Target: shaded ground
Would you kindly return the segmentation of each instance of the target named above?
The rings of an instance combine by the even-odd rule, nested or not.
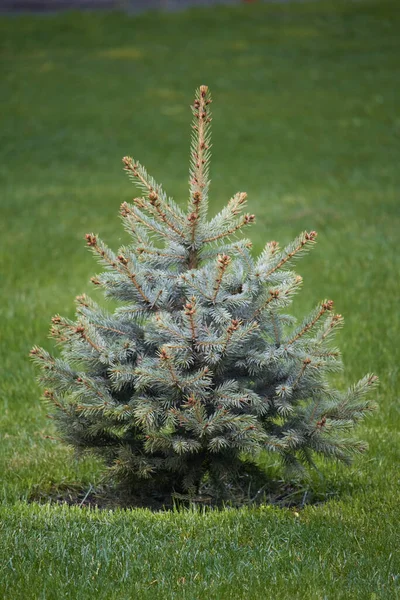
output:
[[[79,484],[54,485],[44,491],[38,487],[32,490],[29,498],[29,502],[64,504],[81,508],[89,507],[101,509],[114,510],[121,508],[144,508],[154,511],[172,510],[176,506],[187,506],[194,505],[215,508],[226,506],[233,508],[252,507],[267,505],[283,508],[292,508],[301,509],[309,505],[319,504],[331,499],[336,494],[332,491],[324,494],[316,492],[309,486],[289,484],[281,480],[270,481],[269,484],[251,492],[244,487],[240,494],[236,493],[235,498],[216,505],[205,487],[197,496],[191,498],[177,494],[165,496],[155,493],[145,498],[130,494],[123,490],[110,485],[106,485],[94,487],[90,485],[85,489]]]

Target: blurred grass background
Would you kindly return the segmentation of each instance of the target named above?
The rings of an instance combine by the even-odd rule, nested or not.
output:
[[[127,239],[118,220],[119,203],[130,200],[136,192],[122,172],[120,158],[128,153],[139,159],[176,200],[186,203],[191,100],[194,88],[205,82],[213,92],[212,213],[218,210],[238,189],[249,193],[249,210],[257,215],[257,224],[248,232],[258,251],[271,238],[286,243],[304,229],[319,231],[317,248],[296,267],[305,284],[292,309],[299,317],[324,298],[332,298],[347,322],[339,340],[346,368],[338,383],[344,386],[371,370],[380,376],[379,411],[360,428],[359,435],[370,443],[370,453],[348,470],[324,466],[325,484],[337,497],[321,506],[306,508],[295,522],[291,512],[274,509],[257,513],[266,530],[273,525],[269,574],[264,580],[260,554],[248,555],[248,571],[243,567],[240,547],[232,547],[227,536],[219,555],[201,562],[197,580],[178,573],[185,555],[184,532],[189,521],[199,544],[204,534],[202,515],[141,518],[140,513],[129,515],[130,524],[138,518],[151,539],[149,576],[164,582],[156,587],[134,583],[141,598],[358,598],[395,598],[398,591],[400,565],[392,551],[398,542],[399,460],[399,424],[398,381],[399,347],[398,272],[400,117],[398,110],[400,19],[397,1],[321,2],[196,9],[175,14],[148,13],[129,17],[121,13],[67,13],[54,16],[0,17],[1,81],[0,109],[1,253],[1,429],[0,470],[2,477],[4,566],[0,578],[6,598],[76,598],[95,592],[100,598],[128,598],[135,573],[123,562],[108,574],[93,561],[82,571],[83,547],[97,551],[96,523],[108,517],[82,511],[23,505],[33,490],[96,482],[101,469],[93,459],[77,463],[68,449],[46,436],[54,433],[27,355],[33,343],[50,347],[47,334],[52,314],[73,315],[73,297],[83,292],[95,295],[88,280],[99,269],[84,246],[84,233],[94,230],[114,249]],[[232,518],[229,526],[212,516],[211,546],[257,517],[245,511]],[[46,559],[59,573],[53,587],[44,587],[42,566]],[[109,564],[113,540],[112,530],[104,538],[105,553],[98,558],[99,564]],[[172,541],[160,540],[160,523],[170,518]],[[44,533],[49,522],[60,533],[54,548]],[[301,542],[295,559],[292,546],[281,541],[294,533]],[[121,537],[135,545],[134,527]],[[125,585],[116,592],[112,586],[117,579]],[[123,524],[125,512],[112,517]],[[10,548],[18,558],[9,564]],[[67,536],[68,527],[75,531],[77,538]],[[67,596],[66,579],[73,578]],[[183,576],[189,585],[176,583]]]

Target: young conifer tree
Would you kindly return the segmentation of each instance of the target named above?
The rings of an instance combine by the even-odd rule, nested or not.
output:
[[[30,354],[41,367],[46,399],[53,405],[57,426],[64,440],[79,450],[94,450],[103,457],[117,480],[127,480],[138,493],[151,489],[196,493],[205,477],[219,498],[246,468],[246,461],[264,451],[276,453],[290,467],[312,464],[315,454],[348,462],[352,455],[365,450],[365,444],[349,437],[349,431],[373,406],[365,397],[378,378],[369,374],[344,393],[332,388],[326,376],[340,368],[339,352],[329,344],[343,317],[333,312],[333,301],[323,301],[297,328],[286,310],[303,280],[290,269],[294,261],[313,247],[317,234],[313,231],[303,233],[282,250],[276,241],[268,242],[258,259],[252,256],[250,240],[236,238],[241,229],[253,223],[255,215],[245,212],[246,193],[236,193],[218,215],[208,218],[211,100],[207,86],[201,86],[196,93],[193,110],[189,203],[186,212],[169,197],[138,162],[128,157],[123,158],[124,169],[143,195],[121,205],[122,221],[132,240],[115,254],[94,233],[86,236],[87,243],[106,270],[91,281],[122,304],[111,315],[85,295],[77,297],[77,320],[54,316],[51,334],[61,346],[61,359],[52,356],[42,348],[34,347]]]

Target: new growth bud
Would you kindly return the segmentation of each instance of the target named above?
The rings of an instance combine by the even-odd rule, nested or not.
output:
[[[88,307],[89,305],[87,301],[87,297],[83,294],[84,295],[80,295],[76,296],[76,302],[81,306]]]
[[[137,167],[138,166],[133,163],[133,159],[131,157],[127,156],[124,156],[122,160],[124,167],[125,170],[128,170],[135,171]]]
[[[189,316],[195,314],[195,310],[192,304],[191,303],[187,303],[185,306],[185,314]]]
[[[193,212],[189,214],[187,218],[190,223],[194,223],[198,220],[199,216],[198,213],[194,212]]]
[[[170,357],[164,347],[160,351],[159,355],[161,360],[165,361],[169,359]]]
[[[118,261],[125,266],[128,264],[128,259],[127,261],[126,257],[121,254],[117,256]]]
[[[222,254],[218,255],[217,259],[220,266],[220,267],[224,267],[228,266],[231,261],[230,257],[225,254]]]
[[[129,212],[128,204],[125,202],[123,202],[120,207],[120,214],[124,217],[128,216]]]
[[[151,204],[155,204],[158,199],[158,194],[153,190],[152,189],[149,193],[148,197],[150,201]]]
[[[241,323],[242,322],[236,319],[233,319],[227,330],[228,333],[231,334],[235,331],[237,330]]]
[[[334,302],[332,300],[328,300],[328,301],[322,304],[322,308],[326,311],[331,311],[333,308]]]
[[[317,232],[316,231],[312,231],[308,233],[306,231],[305,235],[305,239],[308,241],[313,241],[315,240],[317,236]]]
[[[95,235],[93,234],[86,234],[85,238],[89,247],[95,247],[97,243],[97,239]]]
[[[196,206],[197,205],[200,203],[201,199],[201,193],[199,191],[195,191],[193,195],[193,202]]]

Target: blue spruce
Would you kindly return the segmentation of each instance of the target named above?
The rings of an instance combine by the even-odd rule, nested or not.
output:
[[[365,397],[378,378],[369,374],[344,392],[332,388],[326,375],[341,368],[339,352],[329,342],[342,323],[342,316],[334,313],[332,301],[323,301],[298,327],[286,311],[303,280],[290,269],[294,261],[314,246],[316,232],[304,232],[283,250],[275,241],[268,242],[258,258],[253,257],[249,239],[238,239],[238,233],[256,220],[253,214],[245,213],[246,193],[236,193],[218,215],[208,218],[211,98],[206,85],[197,90],[193,108],[189,203],[186,211],[168,197],[140,163],[126,156],[123,160],[124,168],[143,195],[121,206],[122,223],[132,239],[115,254],[95,234],[86,235],[87,243],[106,269],[91,281],[121,305],[110,314],[85,295],[77,297],[76,321],[54,316],[51,334],[61,346],[61,358],[52,356],[42,348],[34,347],[30,354],[42,368],[41,382],[46,386],[45,398],[51,403],[56,424],[63,439],[79,451],[93,450],[103,458],[116,481],[122,481],[140,496],[158,492],[196,495],[206,482],[208,492],[216,501],[228,497],[241,477],[263,452],[273,452],[288,466],[298,468],[312,464],[315,454],[346,462],[366,447],[348,434],[373,406]]]

